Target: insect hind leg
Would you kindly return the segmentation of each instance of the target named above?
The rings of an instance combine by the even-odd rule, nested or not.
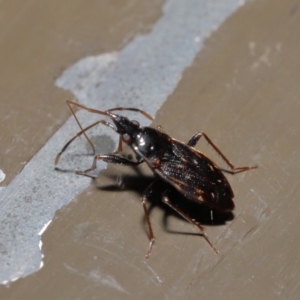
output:
[[[191,147],[194,147],[200,139],[203,136],[210,145],[221,157],[229,167],[232,170],[230,171],[226,171],[232,174],[238,173],[257,168],[259,166],[252,166],[236,167],[230,162],[220,150],[210,139],[204,132],[199,132],[195,134],[194,134],[190,140],[188,141],[187,145]]]
[[[180,215],[186,220],[197,227],[200,230],[201,234],[205,239],[211,247],[216,253],[217,254],[220,252],[218,251],[210,240],[207,234],[202,226],[197,222],[189,216],[182,210],[176,206],[172,204],[167,194],[168,192],[168,190],[163,193],[162,198],[163,202],[166,204],[176,212]]]

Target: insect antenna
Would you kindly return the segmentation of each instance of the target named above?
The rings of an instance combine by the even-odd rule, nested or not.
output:
[[[99,124],[103,124],[108,127],[109,127],[115,131],[116,131],[116,129],[113,125],[108,122],[104,120],[101,120],[94,123],[83,129],[79,132],[72,138],[68,141],[62,149],[57,155],[55,159],[55,164],[56,166],[62,154],[76,138],[80,137],[83,133],[85,136],[85,132],[91,128]]]
[[[84,131],[84,133],[83,133],[88,142],[91,146],[93,150],[94,155],[95,153],[95,148],[92,142],[86,134],[75,113],[72,107],[72,105],[85,110],[89,112],[98,114],[105,115],[109,116],[108,112],[115,111],[125,111],[125,110],[129,111],[133,111],[138,112],[142,114],[147,118],[150,120],[154,120],[154,119],[151,115],[144,111],[136,108],[132,108],[118,107],[110,109],[106,111],[102,111],[90,108],[70,100],[67,100],[66,102],[74,117],[77,123],[81,130],[82,131]]]
[[[152,121],[153,120],[155,119],[151,116],[151,115],[144,111],[136,108],[132,108],[116,107],[118,108],[114,108],[107,110],[107,112],[114,111],[122,111],[126,110],[129,111],[133,111],[138,112],[142,114],[147,118]]]
[[[72,105],[73,105],[80,108],[88,111],[92,113],[103,114],[101,115],[106,115],[106,113],[102,111],[97,110],[89,108],[86,107],[80,104],[70,100],[67,100],[66,102],[74,117],[78,125],[82,132],[84,130],[76,115],[74,109],[73,111]],[[83,133],[88,142],[92,148],[93,152],[94,155],[95,153],[95,148],[92,142],[88,136],[86,135],[85,130]]]

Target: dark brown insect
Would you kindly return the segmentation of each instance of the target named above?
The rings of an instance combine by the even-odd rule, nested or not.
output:
[[[74,140],[84,134],[95,152],[92,142],[86,135],[86,131],[100,123],[111,128],[120,135],[118,148],[113,154],[99,155],[95,156],[91,168],[83,171],[78,171],[75,173],[84,175],[95,169],[97,160],[101,160],[110,163],[133,166],[146,162],[155,175],[156,175],[189,199],[206,205],[213,209],[222,210],[234,210],[234,205],[233,198],[234,194],[226,178],[219,167],[204,154],[194,148],[198,141],[203,136],[206,140],[221,157],[230,168],[232,174],[256,168],[257,166],[247,167],[235,167],[221,152],[212,142],[205,133],[201,132],[194,134],[187,144],[174,139],[162,131],[160,126],[156,129],[149,127],[140,127],[138,122],[112,112],[126,110],[139,112],[152,121],[153,119],[149,114],[136,108],[128,108],[118,107],[103,111],[92,109],[71,101],[67,102],[81,130],[78,134],[71,139],[62,149],[60,153],[56,156],[55,165],[58,163],[61,155]],[[90,112],[107,116],[113,121],[114,125],[104,120],[101,120],[83,129],[80,124],[71,106],[72,105],[84,109]],[[203,236],[216,253],[219,253],[210,240],[204,229],[200,224],[190,217],[181,209],[173,204],[169,198],[167,189],[162,196],[163,202],[170,207],[188,221],[199,228]],[[152,191],[153,183],[145,191],[142,197],[142,202],[149,231],[150,242],[146,256],[148,259],[154,242],[154,236],[146,204],[148,198]],[[138,161],[132,161],[117,155],[116,154],[122,151],[122,141],[130,146],[136,155]]]

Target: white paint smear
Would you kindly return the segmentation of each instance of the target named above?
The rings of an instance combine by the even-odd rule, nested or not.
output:
[[[4,172],[0,169],[0,184],[3,180],[4,182],[4,180],[6,176]]]
[[[42,236],[42,235],[50,224],[51,224],[52,220],[49,220],[42,228],[38,234],[38,235]]]
[[[43,244],[41,239],[40,238],[39,244],[39,248],[41,252],[42,260],[41,260],[39,269],[40,269],[44,266],[44,262],[43,261],[44,255],[42,251],[42,246]],[[39,236],[43,236],[41,235],[46,231],[47,227],[51,224],[52,220],[51,220],[47,222],[42,228],[38,234]]]
[[[163,15],[153,27],[149,34],[136,37],[123,49],[118,53],[109,53],[83,59],[70,68],[57,80],[56,84],[60,87],[71,90],[82,104],[104,110],[116,106],[124,106],[137,107],[145,110],[154,116],[163,103],[176,87],[184,71],[193,61],[203,44],[204,39],[239,7],[240,0],[167,0],[163,8]],[[71,117],[56,133],[25,167],[19,175],[5,188],[0,191],[0,282],[6,283],[20,277],[24,277],[38,270],[42,264],[42,254],[39,247],[40,233],[44,225],[52,219],[56,211],[69,202],[90,184],[90,179],[83,176],[77,176],[71,172],[55,172],[53,160],[60,149],[78,130],[78,126]],[[91,165],[92,157],[80,156],[80,160],[71,154],[85,154],[90,150],[84,139],[78,139],[62,157],[59,164],[60,168],[73,170],[80,169],[85,169]],[[105,148],[97,149],[100,153],[113,151],[118,137],[109,128],[99,126],[90,132],[90,136],[94,137]],[[77,116],[82,120],[83,127],[99,118],[90,113],[88,118],[81,118],[84,112],[80,111]],[[114,284],[118,288],[111,278],[104,278],[107,284]],[[140,119],[142,125],[148,124],[146,120]],[[99,170],[106,165],[100,163]]]

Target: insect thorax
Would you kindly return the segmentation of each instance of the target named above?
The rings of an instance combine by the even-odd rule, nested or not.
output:
[[[136,136],[132,146],[133,146],[134,151],[138,154],[143,157],[149,157],[165,151],[168,149],[168,136],[162,133],[155,129],[149,127],[145,127],[140,129],[140,131]]]

